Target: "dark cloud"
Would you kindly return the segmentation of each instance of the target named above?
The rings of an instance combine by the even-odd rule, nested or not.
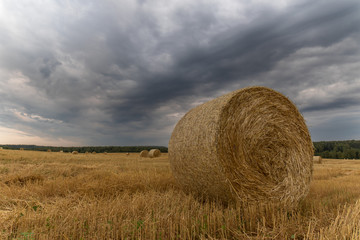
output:
[[[151,109],[174,99],[194,95],[210,95],[222,88],[226,88],[231,83],[243,82],[246,86],[249,78],[256,78],[259,74],[270,71],[279,61],[302,48],[317,46],[329,46],[338,42],[347,37],[358,34],[360,18],[359,11],[359,4],[353,0],[340,4],[336,2],[322,2],[314,4],[307,3],[301,6],[294,6],[284,13],[268,13],[271,17],[267,19],[258,19],[244,29],[234,28],[220,34],[207,47],[191,47],[177,59],[170,72],[164,75],[151,75],[144,78],[142,88],[128,94],[125,106],[131,105],[135,111],[134,117],[138,118],[145,117],[149,112],[145,109]],[[289,79],[278,79],[274,86],[281,85],[289,86],[296,84]],[[124,111],[124,107],[119,106],[110,110],[115,113]],[[348,103],[355,104],[359,101],[349,99]]]
[[[306,113],[350,108],[360,103],[356,93],[360,88],[359,78],[360,4],[357,0],[335,1],[295,1],[287,6],[259,4],[249,4],[227,1],[222,3],[190,2],[175,2],[164,7],[161,1],[142,1],[122,3],[107,1],[100,3],[93,1],[83,4],[80,0],[72,3],[53,2],[43,6],[39,3],[21,7],[7,3],[9,9],[6,16],[28,16],[29,23],[21,20],[0,24],[4,36],[0,42],[1,77],[7,80],[0,86],[7,90],[0,91],[4,106],[0,113],[9,128],[12,117],[28,131],[38,135],[44,134],[41,129],[45,122],[50,130],[45,136],[77,137],[90,144],[161,144],[166,145],[172,129],[178,118],[196,104],[237,88],[253,85],[265,85],[285,93]],[[238,7],[232,19],[228,9]],[[15,109],[21,114],[16,117],[10,109]],[[224,15],[220,10],[228,5],[227,9]],[[44,14],[34,15],[38,11]]]
[[[348,114],[337,116],[338,115],[333,116],[329,116],[328,118],[322,120],[320,125],[319,123],[315,126],[309,126],[310,130],[312,133],[312,137],[314,141],[319,141],[332,139],[333,140],[346,140],[359,139],[360,128],[356,127],[360,125],[360,115],[358,111],[356,114]]]
[[[303,112],[318,111],[322,111],[333,110],[355,106],[359,104],[359,99],[355,99],[351,98],[342,97],[329,102],[323,103],[319,103],[321,104],[315,102],[311,104],[312,105],[301,109]]]
[[[61,65],[61,63],[55,59],[44,58],[43,60],[43,64],[40,68],[40,70],[39,70],[42,75],[43,78],[49,78],[52,73],[53,72],[55,71],[57,66]]]

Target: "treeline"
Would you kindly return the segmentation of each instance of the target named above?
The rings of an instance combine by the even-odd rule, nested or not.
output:
[[[50,150],[53,152],[57,152],[61,151],[66,152],[78,151],[79,153],[92,152],[102,153],[105,152],[110,153],[129,152],[140,152],[143,150],[149,150],[155,148],[159,149],[162,152],[166,152],[168,151],[167,147],[161,146],[95,146],[73,147],[59,147],[47,146],[25,145],[0,145],[2,147],[5,149],[10,149],[19,150],[19,149],[39,151],[46,151]]]
[[[360,140],[349,140],[345,141],[328,141],[314,142],[315,154],[315,155],[320,156],[324,158],[343,159],[360,159]]]
[[[163,146],[95,146],[73,147],[57,147],[47,146],[25,145],[0,145],[2,147],[5,149],[11,149],[18,150],[22,148],[25,150],[46,151],[50,150],[54,152],[62,151],[67,152],[77,151],[81,153],[90,152],[94,152],[101,153],[106,152],[110,153],[123,152],[140,152],[143,150],[149,150],[155,148],[159,149],[162,152],[168,152],[168,148]],[[323,158],[346,159],[360,159],[360,140],[349,140],[345,141],[327,141],[313,142],[315,151],[314,155],[323,157]]]

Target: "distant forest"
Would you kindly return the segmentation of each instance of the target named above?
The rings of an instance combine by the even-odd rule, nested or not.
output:
[[[168,148],[163,146],[96,146],[74,147],[55,147],[47,146],[25,145],[0,145],[5,149],[17,149],[24,148],[24,150],[46,151],[49,149],[55,152],[61,151],[68,152],[77,151],[81,153],[90,152],[94,151],[98,153],[106,152],[110,153],[121,152],[139,152],[143,150],[149,150],[155,148],[159,149],[162,152],[168,152]],[[315,151],[314,155],[323,157],[323,158],[346,159],[360,159],[360,140],[349,140],[345,141],[329,141],[313,142]]]
[[[60,151],[67,152],[78,151],[79,153],[92,152],[102,153],[105,152],[109,153],[122,152],[140,152],[143,150],[148,150],[156,148],[158,149],[162,152],[166,152],[168,151],[167,147],[159,146],[95,146],[73,147],[58,147],[46,146],[26,145],[0,145],[2,147],[5,149],[9,149],[20,150],[18,149],[22,148],[25,150],[46,151],[50,150],[54,152],[58,152]]]
[[[322,158],[344,159],[360,159],[360,140],[349,140],[345,141],[328,141],[314,142],[315,154],[313,155],[324,157]]]

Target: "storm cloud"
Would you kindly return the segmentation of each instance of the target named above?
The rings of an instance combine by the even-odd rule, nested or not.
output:
[[[4,136],[10,136],[9,132],[27,137],[24,143],[59,145],[167,145],[172,130],[175,124],[190,108],[235,89],[255,85],[268,86],[288,96],[299,108],[306,120],[314,140],[360,139],[360,93],[360,3],[356,0],[334,1],[255,1],[166,1],[51,1],[33,1],[18,4],[8,0],[0,2],[0,96],[0,125]],[[0,143],[21,143],[17,137],[13,142],[2,136]]]

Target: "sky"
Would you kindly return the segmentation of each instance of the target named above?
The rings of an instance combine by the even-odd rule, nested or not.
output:
[[[0,144],[29,144],[59,146],[142,145],[167,145],[175,124],[193,107],[229,92],[248,86],[266,86],[282,93],[292,100],[305,118],[313,141],[347,140],[360,138],[360,0],[354,0],[250,0],[172,0],[97,1],[67,0],[31,0],[23,1],[1,0],[0,5]]]

